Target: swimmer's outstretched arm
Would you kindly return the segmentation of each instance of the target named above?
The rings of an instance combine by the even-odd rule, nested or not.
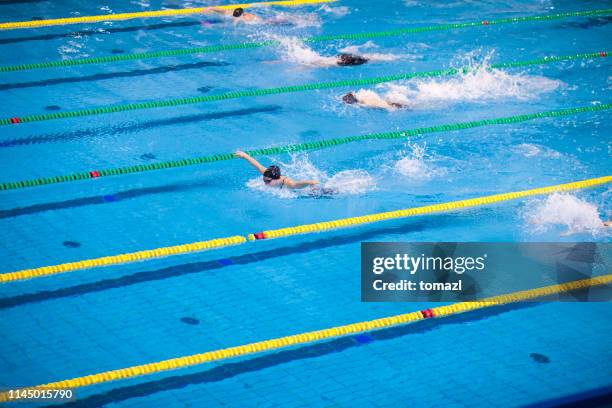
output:
[[[307,180],[295,181],[287,177],[286,179],[285,177],[285,185],[290,188],[295,189],[299,189],[304,188],[310,186],[314,186],[320,183],[316,180]]]
[[[262,165],[255,159],[248,154],[242,151],[238,150],[235,152],[235,156],[238,157],[242,158],[246,160],[262,174],[266,171],[266,168]]]

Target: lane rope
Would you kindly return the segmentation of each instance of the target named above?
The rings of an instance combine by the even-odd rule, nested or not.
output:
[[[321,140],[310,142],[250,150],[246,152],[253,156],[270,155],[308,151],[335,147],[344,144],[369,140],[390,140],[414,137],[431,133],[448,132],[485,126],[513,124],[543,118],[556,118],[589,112],[594,112],[612,109],[612,104],[600,104],[559,110],[517,115],[506,117],[432,126],[399,131],[361,135]],[[235,159],[234,153],[223,153],[213,155],[121,167],[87,171],[72,174],[37,178],[33,179],[0,183],[0,191],[32,187],[106,177],[189,166],[206,164]]]
[[[381,318],[312,331],[236,346],[124,368],[112,370],[26,388],[29,389],[53,389],[76,388],[142,376],[206,363],[277,350],[293,346],[308,344],[325,340],[348,336],[360,333],[375,331],[434,318],[440,318],[477,310],[540,298],[571,291],[604,285],[612,284],[612,273],[595,277],[495,296],[472,302],[461,302],[408,313],[389,316]],[[2,392],[0,396],[0,402],[9,402],[9,392]]]
[[[107,256],[55,265],[23,270],[0,275],[0,283],[22,280],[84,269],[135,262],[152,259],[208,250],[234,245],[238,245],[248,242],[244,236],[231,236],[231,237],[211,239],[211,240],[158,248],[150,250],[145,250],[129,253]]]
[[[474,67],[463,67],[437,70],[408,73],[377,77],[314,83],[281,87],[253,89],[214,95],[206,95],[145,102],[113,105],[70,111],[21,116],[0,119],[0,125],[14,125],[23,123],[81,117],[130,111],[170,107],[228,100],[246,97],[264,96],[346,87],[373,85],[388,82],[417,78],[448,76],[469,72]],[[490,69],[532,66],[566,61],[602,58],[609,56],[607,51],[602,51],[562,56],[547,56],[542,58],[525,61],[508,62],[490,65]]]
[[[250,241],[284,237],[294,235],[325,231],[327,230],[344,228],[388,220],[449,211],[464,208],[480,206],[537,195],[549,194],[555,192],[586,188],[612,182],[612,175],[564,184],[506,193],[449,202],[419,207],[373,214],[330,221],[301,225],[249,234],[248,237]]]
[[[612,182],[612,176],[597,178],[533,189],[486,196],[400,210],[303,225],[248,234],[249,241],[282,237],[350,227],[371,223],[434,213],[445,212],[470,207],[481,206],[531,196],[547,194],[554,192],[582,189]],[[52,275],[85,269],[117,264],[124,264],[144,260],[224,247],[224,246],[244,244],[248,241],[242,235],[206,241],[117,255],[22,270],[0,274],[0,283],[4,283]]]
[[[258,42],[245,42],[245,43],[174,49],[137,53],[75,59],[0,66],[0,72],[11,72],[83,65],[109,63],[178,56],[211,53],[225,51],[241,50],[265,47],[281,44],[275,40]],[[341,40],[360,40],[391,37],[437,31],[459,29],[474,27],[484,27],[495,25],[540,21],[547,22],[570,18],[602,16],[612,15],[612,9],[597,9],[599,10],[578,11],[545,15],[485,20],[487,24],[482,21],[453,24],[445,24],[386,31],[331,35],[311,37],[300,39],[307,43],[314,43]]]
[[[223,5],[194,8],[172,9],[153,11],[125,13],[64,18],[0,23],[0,30],[20,29],[72,24],[83,23],[89,23],[113,21],[124,20],[139,18],[145,18],[175,16],[203,13],[209,12],[212,9],[232,10],[236,8],[249,8],[267,6],[282,6],[289,7],[313,4],[328,3],[338,1],[336,0],[290,0],[288,1],[272,1]]]

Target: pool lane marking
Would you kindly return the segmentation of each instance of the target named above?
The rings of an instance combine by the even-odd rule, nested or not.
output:
[[[437,70],[398,74],[385,76],[315,83],[281,87],[245,90],[213,95],[205,95],[135,103],[101,106],[87,109],[12,117],[0,119],[0,125],[13,125],[23,123],[72,118],[139,110],[162,108],[228,100],[249,97],[265,96],[346,87],[363,86],[416,78],[451,76],[469,72],[475,68],[471,67],[462,67]],[[561,56],[548,56],[537,59],[500,63],[490,65],[489,69],[521,67],[575,60],[581,60],[607,57],[608,51],[593,52]]]
[[[314,141],[288,145],[257,149],[246,151],[253,156],[270,155],[315,150],[334,147],[344,144],[369,140],[388,140],[401,139],[433,133],[454,131],[492,125],[503,125],[517,123],[543,118],[554,118],[573,115],[588,112],[602,111],[612,109],[612,104],[600,104],[559,110],[517,115],[505,117],[417,128],[400,131],[360,135]],[[0,191],[40,186],[44,185],[68,182],[135,173],[205,164],[229,160],[236,158],[234,153],[223,153],[214,155],[128,166],[124,167],[85,171],[66,175],[44,177],[33,179],[0,183]]]
[[[209,53],[225,51],[250,49],[277,45],[281,42],[274,40],[257,42],[248,42],[235,44],[215,45],[200,47],[164,50],[147,52],[84,58],[76,59],[0,66],[0,72],[12,72],[39,69],[55,68],[82,65],[108,63],[187,55]],[[486,20],[487,24],[481,21],[453,24],[443,24],[386,31],[319,36],[300,39],[305,42],[312,43],[340,40],[357,40],[390,37],[428,32],[494,25],[541,21],[546,22],[570,18],[581,17],[603,16],[612,15],[612,9],[591,10],[532,16]]]
[[[495,296],[471,302],[460,302],[432,308],[365,321],[291,335],[185,356],[93,374],[35,386],[27,389],[52,389],[77,388],[147,375],[217,361],[282,349],[366,332],[376,331],[429,319],[445,317],[467,312],[520,302],[586,288],[604,285],[612,283],[612,273],[595,277]],[[9,402],[9,392],[2,392],[0,396],[0,402]]]
[[[302,225],[248,234],[249,241],[283,237],[289,236],[357,226],[365,224],[434,213],[440,213],[470,207],[475,207],[537,195],[549,194],[555,192],[587,188],[612,182],[612,176],[606,176],[597,178],[532,189],[480,197],[380,213]],[[0,283],[4,283],[29,279],[103,266],[129,263],[138,261],[219,248],[231,245],[239,245],[248,242],[245,237],[237,235],[232,237],[215,239],[212,240],[117,255],[22,270],[0,274]]]
[[[0,30],[20,29],[72,24],[83,23],[91,23],[132,19],[141,18],[147,18],[175,16],[194,14],[210,12],[210,9],[232,10],[236,8],[248,8],[268,6],[282,6],[289,7],[334,2],[338,0],[285,0],[283,1],[270,1],[202,7],[194,8],[170,9],[153,11],[111,14],[51,19],[0,23]]]
[[[23,270],[0,275],[0,283],[34,278],[84,269],[135,262],[139,261],[208,250],[235,245],[243,244],[248,240],[243,236],[230,236],[232,237],[219,238],[179,245],[165,247],[122,254],[107,256],[55,265]]]
[[[612,175],[581,181],[558,185],[527,190],[498,194],[431,205],[386,212],[322,222],[301,225],[253,233],[247,235],[250,241],[284,237],[288,236],[305,234],[349,227],[394,219],[444,212],[457,209],[480,206],[537,195],[549,194],[555,192],[586,188],[612,182]]]

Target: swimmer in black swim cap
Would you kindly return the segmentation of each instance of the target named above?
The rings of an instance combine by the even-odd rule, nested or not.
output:
[[[263,180],[265,184],[268,184],[275,180],[277,180],[281,178],[281,171],[279,167],[275,165],[271,165],[264,171],[263,176]]]
[[[260,17],[251,13],[246,12],[243,8],[239,7],[233,10],[212,7],[205,10],[207,11],[211,11],[215,13],[221,14],[225,16],[233,18],[234,23],[242,22],[249,23],[258,23],[262,21]]]
[[[364,64],[369,61],[367,58],[357,55],[346,53],[342,53],[337,56],[337,65],[342,66],[353,66],[360,65]]]
[[[345,94],[342,99],[345,104],[354,104],[359,102],[358,100],[352,92],[348,92],[350,93]]]
[[[278,166],[272,165],[267,168],[262,165],[256,160],[245,152],[239,150],[235,152],[235,156],[246,160],[262,174],[263,181],[266,186],[273,187],[282,188],[286,187],[290,189],[300,189],[309,186],[315,186],[320,183],[315,180],[307,180],[297,181],[285,176],[281,176],[281,170]]]

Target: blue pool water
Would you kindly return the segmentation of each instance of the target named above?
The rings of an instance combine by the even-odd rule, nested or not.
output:
[[[276,240],[132,264],[91,269],[0,286],[0,386],[5,388],[38,384],[431,307],[429,303],[368,304],[359,302],[359,250],[361,241],[611,241],[600,221],[611,218],[610,189],[605,187],[449,213]],[[261,189],[256,172],[240,160],[0,192],[0,272],[4,272],[266,230],[610,175],[610,113],[600,112],[430,135],[410,141],[368,141],[303,154],[264,157],[261,162],[280,164],[290,176],[317,178],[341,191],[331,199],[315,199]],[[35,62],[261,40],[273,36],[283,45],[249,50],[0,74],[1,118],[107,105],[271,87],[540,58],[610,50],[611,17],[583,18],[434,32],[366,41],[339,41],[306,46],[291,38],[368,31],[610,7],[607,1],[569,1],[453,2],[344,0],[330,5],[258,11],[270,17],[299,16],[299,25],[243,26],[210,23],[208,17],[191,16],[0,31],[0,65]],[[358,407],[365,406],[515,406],[585,398],[608,392],[612,383],[611,352],[612,309],[609,304],[550,303],[509,306],[295,348],[79,389],[75,406],[261,407],[284,406]],[[410,103],[411,109],[390,111],[341,105],[340,97],[351,88],[296,93],[7,126],[0,132],[0,182],[4,182],[324,139],[591,105],[610,102],[612,79],[609,58],[599,58],[500,71],[482,69],[460,77],[416,80],[366,89]],[[1,22],[209,5],[205,1],[40,1],[0,1]],[[356,67],[318,68],[322,56],[332,56],[348,46],[383,60]]]

